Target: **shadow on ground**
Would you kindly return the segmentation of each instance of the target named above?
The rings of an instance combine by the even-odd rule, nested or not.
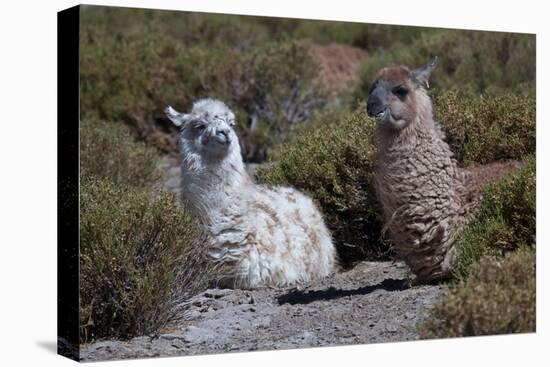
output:
[[[287,303],[292,305],[299,304],[307,304],[320,300],[325,301],[349,296],[360,295],[367,295],[377,290],[394,291],[398,291],[407,289],[410,287],[408,279],[385,279],[381,283],[348,290],[338,289],[334,287],[330,287],[324,290],[302,291],[292,291],[277,298],[279,305]]]

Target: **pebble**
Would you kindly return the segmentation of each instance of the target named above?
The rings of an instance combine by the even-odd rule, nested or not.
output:
[[[184,335],[180,334],[176,334],[172,333],[173,334],[163,334],[158,338],[171,341],[178,340],[182,340],[184,339]]]
[[[204,297],[216,299],[218,299],[228,295],[232,293],[232,290],[230,289],[212,289],[204,292]]]
[[[392,324],[390,324],[386,326],[386,330],[389,332],[393,332],[391,333],[397,332],[398,329],[396,325]]]
[[[200,317],[201,316],[201,312],[197,310],[193,310],[191,311],[186,313],[184,317],[185,320],[194,320]]]

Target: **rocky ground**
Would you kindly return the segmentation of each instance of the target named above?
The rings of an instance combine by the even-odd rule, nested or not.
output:
[[[95,361],[99,360],[249,351],[386,342],[419,339],[415,325],[425,316],[434,299],[442,290],[444,286],[422,286],[408,287],[408,271],[405,265],[399,262],[362,262],[349,271],[340,273],[304,288],[246,290],[211,289],[199,294],[180,306],[180,319],[157,335],[137,337],[129,341],[105,340],[82,346],[81,357],[83,361]]]

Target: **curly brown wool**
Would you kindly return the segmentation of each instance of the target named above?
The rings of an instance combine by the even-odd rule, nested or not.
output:
[[[384,232],[393,244],[397,255],[405,261],[416,277],[413,283],[428,283],[447,278],[451,275],[456,259],[455,243],[465,224],[471,209],[477,205],[478,198],[466,190],[468,176],[459,169],[439,126],[433,119],[431,101],[427,93],[429,75],[437,63],[436,59],[425,66],[415,70],[410,70],[403,66],[388,66],[379,71],[370,93],[367,105],[368,113],[376,119],[378,152],[376,166],[376,184],[377,194],[383,208]]]

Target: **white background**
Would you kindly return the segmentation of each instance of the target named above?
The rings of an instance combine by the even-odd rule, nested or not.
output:
[[[3,1],[0,13],[0,88],[1,92],[0,129],[0,282],[0,364],[4,366],[20,365],[41,366],[75,364],[55,354],[56,328],[56,12],[77,4],[71,1],[49,0],[45,1]],[[537,33],[537,168],[538,172],[537,213],[538,242],[537,255],[537,334],[525,335],[398,343],[271,352],[244,353],[209,356],[168,358],[101,363],[106,366],[210,366],[223,364],[227,366],[288,365],[405,365],[440,366],[536,366],[550,363],[548,350],[550,343],[548,323],[548,227],[548,168],[547,164],[549,141],[548,131],[549,73],[550,63],[548,50],[550,43],[548,10],[544,9],[544,1],[457,1],[369,0],[354,1],[342,0],[328,2],[287,0],[268,1],[234,0],[224,2],[212,0],[147,0],[90,2],[94,4],[115,5],[340,20]]]

